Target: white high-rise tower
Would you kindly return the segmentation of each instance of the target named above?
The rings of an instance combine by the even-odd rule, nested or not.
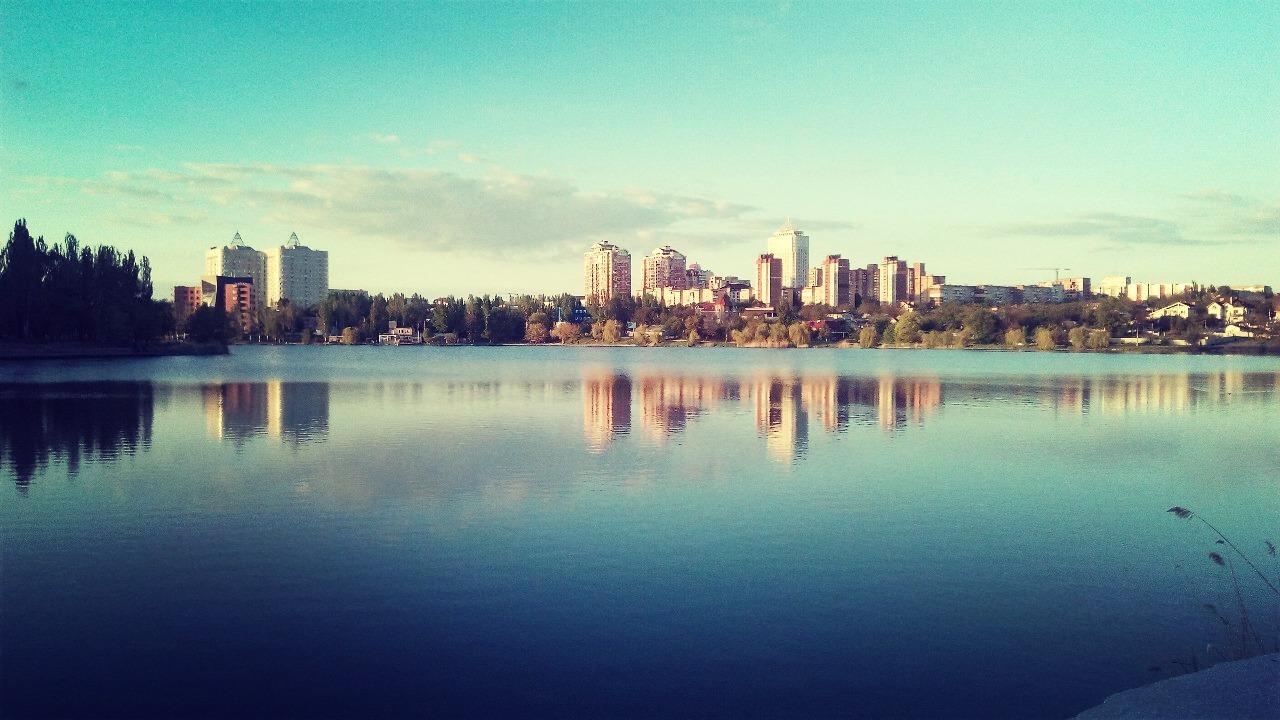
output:
[[[314,250],[300,244],[297,234],[293,233],[285,245],[269,249],[265,253],[267,284],[266,299],[269,307],[275,307],[281,299],[287,299],[294,307],[307,308],[316,305],[327,297],[329,289],[328,282],[328,251]]]
[[[782,261],[782,283],[784,287],[801,288],[807,284],[809,245],[809,237],[795,227],[790,219],[768,239],[768,252]]]
[[[264,254],[244,244],[241,235],[237,232],[228,246],[210,248],[206,253],[204,275],[210,277],[222,276],[251,278],[254,290],[254,304],[260,307],[266,299],[266,260]]]

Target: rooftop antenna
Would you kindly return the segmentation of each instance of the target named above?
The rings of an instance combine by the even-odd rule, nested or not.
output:
[[[300,241],[298,237],[295,232],[292,232],[287,245],[292,247],[300,245]]]
[[[234,236],[231,242],[231,246],[238,246],[243,245],[243,240],[238,230],[234,235]]]

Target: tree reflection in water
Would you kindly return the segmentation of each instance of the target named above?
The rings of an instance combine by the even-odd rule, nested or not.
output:
[[[35,474],[44,470],[51,461],[65,461],[69,474],[76,475],[81,461],[111,460],[122,454],[129,455],[150,446],[154,405],[152,384],[144,382],[75,382],[44,385],[0,383],[0,468],[10,470],[20,492],[25,492]]]

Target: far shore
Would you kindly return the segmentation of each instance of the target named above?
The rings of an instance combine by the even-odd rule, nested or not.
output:
[[[69,359],[111,359],[184,356],[226,355],[229,348],[217,343],[200,343],[186,342],[154,343],[132,347],[113,347],[94,344],[69,342],[43,343],[0,342],[0,362],[13,361]]]
[[[691,346],[685,340],[667,340],[652,344],[638,344],[631,342],[608,343],[592,339],[584,339],[577,342],[517,343],[458,342],[452,343],[439,343],[427,342],[420,345],[398,346],[358,343],[349,345],[341,343],[312,343],[317,347],[384,347],[400,349],[431,347],[587,347],[610,348],[721,348],[773,350],[782,349],[824,349],[911,351],[974,351],[985,352],[1103,354],[1119,355],[1132,354],[1199,355],[1280,355],[1280,344],[1257,341],[1242,341],[1204,346],[1192,345],[1113,345],[1105,349],[1079,349],[1063,346],[1050,350],[1041,350],[1031,346],[983,345],[932,347],[904,344],[880,345],[865,349],[855,342],[816,343],[799,347],[752,344],[740,346],[732,342],[718,341],[701,341]],[[244,346],[300,345],[300,343],[245,343]]]

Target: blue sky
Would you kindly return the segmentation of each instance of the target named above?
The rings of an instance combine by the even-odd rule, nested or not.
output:
[[[1280,3],[901,2],[889,3],[60,3],[0,1],[0,210],[51,240],[73,231],[83,242],[129,247],[152,259],[158,292],[197,279],[207,247],[224,244],[237,232],[258,249],[284,243],[295,230],[306,245],[330,251],[331,286],[423,294],[581,291],[582,253],[597,239],[619,243],[638,258],[667,243],[716,273],[749,277],[768,235],[790,217],[811,236],[811,258],[838,252],[860,266],[894,254],[962,283],[1029,283],[1054,274],[1131,275],[1136,280],[1280,285]]]

